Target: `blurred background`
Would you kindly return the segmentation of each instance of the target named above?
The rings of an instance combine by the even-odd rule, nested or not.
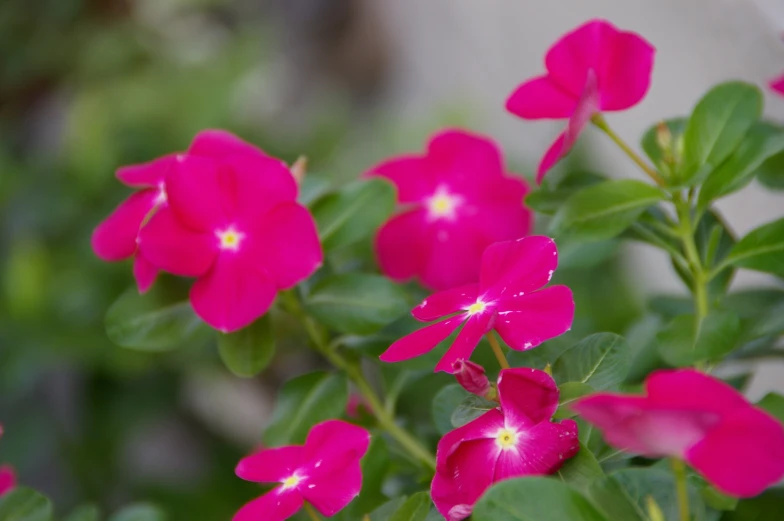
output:
[[[421,150],[429,133],[452,124],[493,135],[504,147],[508,164],[528,177],[562,123],[525,123],[503,112],[505,97],[524,79],[540,73],[545,50],[563,33],[592,17],[605,17],[621,28],[638,31],[658,48],[652,88],[644,102],[630,111],[608,116],[611,126],[632,143],[656,120],[686,113],[712,84],[732,77],[761,84],[784,70],[784,2],[775,0],[379,0],[0,0],[0,421],[7,431],[0,444],[0,461],[14,464],[22,482],[50,494],[61,513],[86,500],[109,511],[132,500],[151,499],[168,511],[172,519],[224,520],[258,490],[232,476],[235,463],[257,443],[280,382],[319,364],[302,349],[281,350],[272,368],[257,379],[243,381],[227,373],[210,342],[196,342],[169,353],[143,353],[117,347],[108,340],[102,322],[107,308],[132,282],[129,264],[101,264],[88,247],[91,231],[128,193],[112,176],[117,166],[146,161],[186,146],[200,129],[224,127],[290,163],[306,152],[312,172],[336,184],[351,180],[379,160],[396,153]],[[645,295],[684,292],[663,254],[642,246],[626,246],[591,263],[567,262],[562,277],[575,287],[583,323],[575,329],[624,331],[643,313]],[[782,214],[783,199],[754,185],[718,204],[738,235]],[[564,166],[637,177],[632,164],[599,135],[589,130]],[[753,375],[748,392],[754,399],[782,383],[782,365],[768,362]],[[784,122],[784,99],[767,94],[767,115]],[[735,286],[773,283],[765,277],[741,273]],[[615,276],[620,266],[627,275],[625,283]]]

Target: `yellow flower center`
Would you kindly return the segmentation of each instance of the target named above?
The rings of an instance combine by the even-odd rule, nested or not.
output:
[[[445,189],[439,188],[433,196],[428,199],[427,203],[430,219],[454,218],[456,210],[461,201],[461,197],[449,194]]]
[[[467,312],[472,315],[484,312],[487,308],[487,304],[479,300],[472,304],[467,308]]]
[[[295,487],[301,482],[302,478],[295,474],[285,479],[282,483],[284,489],[290,489]]]
[[[231,250],[235,251],[239,249],[240,244],[244,237],[243,233],[237,231],[232,228],[229,228],[225,230],[216,232],[216,234],[220,242],[220,248],[224,250]]]
[[[512,430],[505,428],[500,429],[496,435],[496,444],[503,450],[508,450],[514,447],[518,440],[518,433]]]

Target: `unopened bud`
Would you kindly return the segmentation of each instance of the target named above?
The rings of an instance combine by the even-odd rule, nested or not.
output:
[[[658,145],[661,150],[666,151],[670,151],[672,146],[672,134],[670,129],[664,121],[660,121],[657,125],[656,130],[656,140]]]
[[[473,394],[484,397],[490,389],[490,383],[485,374],[484,367],[469,360],[457,360],[453,365],[454,374],[458,382],[464,389]]]
[[[305,177],[307,169],[307,156],[301,156],[291,165],[290,170],[297,184],[301,184]]]
[[[646,504],[650,521],[666,521],[665,517],[661,509],[652,496],[648,495],[650,496],[646,496]]]
[[[550,363],[547,363],[543,371],[550,376],[552,376],[552,368]]]

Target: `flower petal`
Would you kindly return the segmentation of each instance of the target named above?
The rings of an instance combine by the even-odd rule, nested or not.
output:
[[[0,466],[0,496],[4,494],[12,489],[16,486],[16,477],[14,469],[9,465]]]
[[[575,306],[571,290],[567,287],[558,285],[550,287],[514,298],[505,299],[499,306],[494,328],[508,345],[514,350],[525,350],[533,348],[545,341],[563,334],[570,329],[573,321]]]
[[[529,426],[544,422],[549,422],[558,407],[559,399],[559,390],[553,378],[545,372],[531,368],[515,368],[502,370],[498,378],[498,392],[505,420],[506,426]]]
[[[504,417],[499,408],[495,408],[488,411],[477,418],[466,424],[445,434],[438,443],[436,456],[437,466],[437,473],[444,473],[448,474],[450,466],[449,462],[451,457],[458,449],[462,443],[474,440],[480,440],[491,439],[493,434],[504,427]]]
[[[469,317],[453,344],[449,347],[444,355],[435,367],[435,372],[443,371],[451,374],[455,370],[453,366],[456,361],[461,360],[468,360],[476,347],[486,333],[491,330],[490,325],[493,315],[493,311],[487,311],[482,313],[478,313]]]
[[[443,290],[476,282],[481,262],[481,256],[487,245],[483,237],[468,219],[459,219],[455,221],[438,220],[426,228],[426,240],[429,247],[429,254],[421,278],[423,285],[434,290]]]
[[[375,240],[375,252],[382,272],[388,277],[401,283],[423,272],[430,253],[430,248],[426,240],[424,229],[427,225],[426,218],[427,212],[421,208],[400,214],[387,221],[379,230]]]
[[[533,225],[533,212],[522,204],[524,191],[515,203],[507,203],[500,201],[479,205],[475,214],[470,217],[470,222],[476,233],[480,238],[479,243],[484,245],[482,252],[490,245],[499,242],[517,239],[527,236],[531,232]],[[507,186],[506,191],[510,191]]]
[[[370,433],[364,428],[338,420],[328,420],[313,427],[308,434],[305,444],[303,461],[313,466],[314,470],[320,475],[332,472],[347,465],[358,461],[367,452],[370,440]]]
[[[153,284],[159,271],[157,267],[150,262],[138,251],[135,257],[134,256],[133,274],[137,284],[137,287],[140,293],[144,293],[148,291]]]
[[[310,276],[323,262],[323,254],[314,220],[305,207],[293,202],[281,203],[264,217],[262,227],[254,231],[253,238],[248,238],[253,252],[248,252],[248,258],[253,259],[253,263],[264,267],[280,289],[288,289]]]
[[[242,222],[246,222],[251,226],[255,225],[270,211],[282,203],[292,202],[296,200],[298,189],[295,179],[284,162],[277,159],[260,155],[246,155],[230,156],[220,161],[220,168],[232,173],[224,183],[223,190],[235,205],[237,218]]]
[[[439,179],[453,192],[475,199],[482,199],[495,193],[492,186],[488,181],[504,176],[504,167],[500,149],[496,143],[488,138],[459,129],[447,129],[433,136],[428,144],[427,163],[431,170],[438,173]]]
[[[739,408],[747,408],[749,404],[742,394],[726,383],[710,376],[693,369],[681,369],[679,370],[662,370],[652,373],[647,379],[645,385],[650,403],[663,407],[667,407],[675,409],[687,409],[702,410],[723,413]]]
[[[394,184],[397,189],[397,200],[401,203],[411,203],[418,202],[432,195],[437,187],[433,174],[423,156],[411,155],[405,155],[389,159],[375,166],[364,174],[363,177],[384,177]]]
[[[443,516],[448,519],[463,519],[455,514],[455,507],[459,505],[466,505],[473,506],[485,490],[492,485],[495,465],[500,450],[494,440],[485,438],[466,441],[462,443],[449,459],[448,467],[442,472],[436,472],[431,487],[431,496],[436,507]],[[465,508],[460,510],[465,513]]]
[[[478,284],[470,284],[439,292],[429,296],[412,310],[412,315],[418,320],[425,322],[431,321],[456,312],[465,310],[472,304],[476,302],[478,295]]]
[[[119,168],[114,175],[123,183],[131,187],[152,188],[159,188],[163,185],[168,172],[173,169],[177,161],[178,154],[170,154],[145,163],[125,166]]]
[[[262,151],[253,145],[226,131],[218,129],[208,129],[198,133],[189,147],[188,153],[193,155],[220,158],[230,155],[237,154],[246,154],[267,157]]]
[[[491,300],[527,293],[540,289],[550,281],[557,266],[558,259],[556,246],[553,240],[544,236],[530,236],[524,238],[496,243],[488,247],[484,252],[481,259],[480,286],[480,292],[486,295]]]
[[[769,82],[769,87],[776,92],[780,94],[784,95],[784,75],[774,79]]]
[[[133,193],[124,201],[102,222],[97,226],[92,235],[91,243],[94,251],[99,258],[106,261],[117,261],[131,257],[137,251],[137,237],[142,223],[155,205],[156,195],[156,189],[147,189]]]
[[[562,147],[562,156],[567,154],[572,147],[576,142],[579,136],[594,114],[598,112],[599,106],[599,92],[596,74],[592,70],[588,72],[585,86],[582,92],[574,111],[569,119],[564,135],[564,139]]]
[[[440,342],[447,338],[465,319],[464,315],[458,315],[445,320],[429,325],[410,334],[394,342],[385,352],[380,355],[379,360],[386,362],[397,362],[420,356],[430,351]]]
[[[605,41],[614,34],[619,33],[616,28],[604,20],[593,20],[584,24],[565,35],[548,50],[545,59],[545,64],[552,80],[563,90],[576,98],[580,96],[585,85],[589,70],[596,69]]]
[[[626,109],[640,102],[650,87],[655,49],[651,44],[633,32],[616,32],[608,37],[603,43],[600,53],[597,71],[600,91],[600,100],[599,107],[604,111],[612,111]]]
[[[303,507],[303,499],[299,492],[295,489],[283,490],[282,485],[272,490],[266,494],[244,505],[235,515],[231,521],[284,521],[293,515]]]
[[[307,480],[302,489],[302,493],[305,499],[310,503],[324,516],[331,517],[344,508],[360,493],[362,482],[362,473],[359,460],[355,460],[341,467],[336,467],[331,474]]]
[[[568,150],[564,150],[564,144],[566,135],[565,131],[558,136],[545,153],[540,162],[537,169],[536,181],[539,185],[547,173],[560,159]]]
[[[176,220],[170,207],[165,207],[157,211],[139,233],[138,242],[142,254],[154,265],[173,274],[184,276],[199,276],[207,272],[213,264],[218,250],[217,241],[213,234],[196,232],[184,227]]]
[[[570,117],[574,111],[578,98],[572,94],[561,89],[547,74],[527,81],[519,86],[511,95],[506,102],[506,110],[524,119],[558,119]]]
[[[521,434],[521,439],[515,447],[500,452],[495,469],[494,482],[521,476],[546,475],[554,473],[570,458],[577,454],[579,450],[578,427],[575,421],[568,419],[558,423],[547,421],[541,423]]]
[[[209,325],[225,333],[238,330],[248,325],[267,312],[276,295],[277,289],[275,284],[268,276],[246,262],[242,256],[229,252],[224,252],[218,256],[211,270],[196,281],[190,292],[190,300],[196,314]]]
[[[784,474],[784,427],[767,413],[750,406],[732,413],[722,421],[720,425],[708,433],[705,437],[686,452],[686,461],[705,477],[709,481],[722,491],[733,496],[742,497],[753,497],[780,481]]]
[[[240,460],[235,470],[237,476],[247,481],[265,483],[282,482],[293,475],[300,467],[303,461],[304,448],[300,446],[286,446],[284,447],[262,450]]]
[[[214,159],[189,155],[181,158],[166,178],[166,188],[169,205],[183,225],[195,231],[214,233],[217,228],[229,225],[229,218],[235,215],[234,203],[227,192],[231,191],[233,182],[228,171],[219,168],[219,164]]]

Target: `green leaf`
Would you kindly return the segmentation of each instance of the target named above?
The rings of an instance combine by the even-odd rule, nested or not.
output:
[[[553,367],[553,375],[558,383],[577,382],[589,385],[596,390],[601,390],[613,388],[623,382],[631,366],[631,351],[626,341],[618,335],[610,333],[598,333],[589,336],[573,346],[558,358]]]
[[[434,423],[439,434],[443,435],[450,431],[454,428],[452,424],[452,415],[459,405],[471,395],[458,384],[450,384],[443,387],[435,396],[431,405],[431,412]]]
[[[698,202],[698,208],[703,211],[715,200],[741,189],[752,180],[754,174],[767,159],[779,153],[784,151],[784,131],[772,125],[760,122],[752,126],[736,150],[716,169],[707,177],[700,190]]]
[[[429,494],[426,492],[419,492],[410,497],[389,517],[389,521],[424,521],[430,510],[431,503]]]
[[[730,251],[724,263],[739,267],[773,274],[784,278],[784,218],[754,229],[741,239]]]
[[[558,480],[546,477],[527,477],[502,481],[494,485],[480,499],[474,507],[472,521],[608,521],[587,499],[572,488]]]
[[[529,367],[543,370],[548,364],[553,365],[558,358],[562,354],[572,346],[559,337],[543,343],[538,347],[524,351],[512,351],[507,355],[507,359],[511,367]]]
[[[687,118],[682,117],[665,120],[663,121],[670,133],[671,139],[669,150],[663,150],[657,137],[659,124],[655,124],[648,129],[643,136],[641,142],[642,149],[655,165],[661,169],[668,169],[681,159],[677,157],[676,150],[676,144],[683,134],[687,123]]]
[[[608,260],[612,257],[617,254],[621,241],[619,238],[601,241],[584,242],[572,241],[561,242],[558,247],[558,255],[559,253],[558,265],[560,269],[584,269],[593,268]]]
[[[537,212],[547,215],[554,215],[570,196],[580,189],[589,186],[606,181],[606,177],[589,172],[569,172],[566,178],[561,181],[556,187],[552,188],[546,184],[541,185],[540,188],[528,194],[525,199],[525,204],[530,208]]]
[[[187,300],[176,300],[156,285],[146,294],[140,295],[135,288],[131,288],[112,304],[106,313],[105,324],[107,334],[111,341],[120,346],[146,351],[164,351],[173,349],[189,342],[198,334],[209,330],[207,326],[196,316]]]
[[[167,517],[163,511],[153,505],[145,503],[138,503],[136,504],[125,507],[110,517],[108,521],[166,521]]]
[[[16,487],[0,497],[0,521],[51,521],[53,513],[53,508],[49,499],[36,491],[25,487]]]
[[[590,385],[579,382],[566,382],[559,386],[560,395],[559,400],[559,406],[554,416],[555,419],[571,418],[577,414],[570,409],[569,405],[578,399],[594,392],[594,390]]]
[[[591,240],[595,241],[609,239],[618,235],[631,225],[647,208],[665,199],[664,193],[657,188],[640,181],[626,179],[608,181],[585,188],[573,194],[556,213],[550,224],[550,232],[557,236],[567,236],[572,239],[587,241]]]
[[[716,510],[727,511],[731,511],[735,509],[738,503],[738,498],[729,496],[719,491],[704,480],[705,479],[700,478],[700,482],[704,483],[699,489],[702,498],[707,506]]]
[[[586,446],[581,443],[577,455],[571,458],[558,470],[557,475],[561,480],[582,492],[586,493],[593,482],[606,476],[599,463],[594,455]]]
[[[275,352],[274,335],[271,315],[267,313],[250,325],[238,331],[228,334],[219,334],[218,345],[220,356],[226,366],[231,372],[240,377],[253,377],[265,369],[273,358]]]
[[[344,376],[322,372],[313,372],[292,379],[285,383],[278,393],[272,417],[263,437],[264,444],[271,447],[303,443],[311,427],[316,424],[329,419],[342,416],[345,411],[348,399],[348,384]]]
[[[382,505],[368,515],[370,521],[390,521],[391,516],[405,504],[407,498],[403,496],[394,499]]]
[[[780,153],[770,158],[761,165],[756,174],[756,176],[759,182],[768,188],[774,190],[784,190],[784,153]]]
[[[323,324],[339,332],[366,335],[376,332],[389,323],[411,311],[408,296],[403,287],[382,276],[357,273],[346,273],[327,277],[316,284],[304,302],[306,311]]]
[[[658,352],[666,362],[677,367],[692,365],[697,362],[719,360],[725,356],[740,345],[740,318],[733,311],[713,311],[698,326],[695,316],[690,314],[675,317],[657,336]]]
[[[784,423],[784,396],[781,395],[775,392],[770,392],[761,399],[757,404],[757,406],[768,412],[782,423]]]
[[[695,240],[698,252],[705,267],[711,269],[720,264],[725,259],[736,242],[734,237],[721,218],[713,210],[709,210],[704,213],[695,230]],[[715,275],[708,285],[708,296],[711,301],[721,298],[726,292],[734,275],[735,268],[728,266]]]
[[[73,510],[63,521],[100,521],[100,510],[94,505],[83,505]]]
[[[487,400],[481,397],[472,394],[465,398],[454,410],[451,416],[451,425],[455,428],[460,427],[472,421],[490,410],[496,408],[499,404]]]
[[[682,172],[684,182],[696,181],[705,174],[711,172],[733,153],[750,128],[761,116],[763,102],[761,90],[754,85],[736,81],[721,84],[711,89],[698,103],[692,113],[684,133],[684,168]]]
[[[378,178],[367,180],[362,180],[351,183],[337,191],[328,194],[320,198],[312,204],[311,211],[317,224],[322,245],[325,251],[331,251],[337,248],[355,243],[371,236],[393,211],[395,205],[396,195],[394,186],[388,181]]]

